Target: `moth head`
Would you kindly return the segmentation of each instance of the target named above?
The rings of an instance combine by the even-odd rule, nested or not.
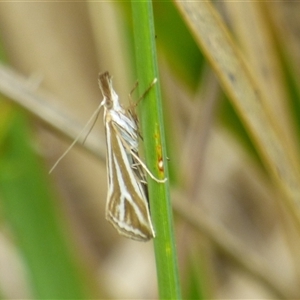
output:
[[[118,102],[118,97],[113,88],[112,83],[112,78],[108,72],[104,72],[104,73],[99,74],[99,86],[104,98],[102,102],[104,106],[108,109],[112,109],[114,106],[114,104]]]

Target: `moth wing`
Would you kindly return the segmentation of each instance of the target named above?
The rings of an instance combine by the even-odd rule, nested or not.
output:
[[[107,162],[108,166],[108,196],[106,210],[106,217],[121,234],[135,240],[146,241],[154,237],[154,232],[151,221],[149,207],[147,199],[147,193],[145,189],[145,184],[139,179],[141,179],[136,172],[138,172],[137,166],[133,168],[132,165],[135,161],[130,152],[124,145],[124,140],[118,126],[114,126],[115,122],[111,120],[105,124],[106,131],[108,158]]]

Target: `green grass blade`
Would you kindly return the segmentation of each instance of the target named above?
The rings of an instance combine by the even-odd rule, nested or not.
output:
[[[172,210],[170,204],[169,181],[164,184],[158,183],[151,179],[148,180],[149,189],[151,213],[156,233],[156,237],[154,241],[159,291],[160,299],[177,299],[181,298],[176,253],[173,230]],[[154,78],[158,78],[158,69],[157,65],[153,16],[151,1],[132,1],[132,6],[137,69],[140,94],[145,91]],[[159,81],[149,92],[141,104],[141,124],[144,141],[146,162],[148,167],[155,176],[159,178],[163,178],[168,176],[168,169],[166,163],[161,168],[157,167],[160,161],[166,162],[166,156],[160,91]]]

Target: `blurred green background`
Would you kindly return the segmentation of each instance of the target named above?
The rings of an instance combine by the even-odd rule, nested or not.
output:
[[[173,199],[191,209],[190,217],[178,208],[175,201],[175,227],[183,298],[191,299],[224,298],[287,298],[299,296],[299,228],[297,208],[271,174],[267,155],[262,154],[261,143],[247,123],[249,111],[242,111],[236,108],[230,89],[220,83],[223,74],[209,64],[209,55],[203,50],[190,30],[192,20],[181,14],[175,2],[154,1],[153,5],[160,77],[164,103],[164,114]],[[132,299],[157,298],[157,286],[152,243],[138,243],[119,236],[104,217],[107,184],[105,161],[76,146],[50,176],[48,170],[71,142],[35,115],[34,108],[28,108],[22,101],[0,89],[0,198],[1,220],[0,243],[0,294],[3,299],[31,298],[46,299],[116,298]],[[30,91],[40,100],[39,91],[48,96],[49,102],[44,104],[52,115],[68,114],[77,124],[83,125],[100,102],[101,96],[97,83],[98,72],[108,70],[114,77],[114,86],[124,104],[137,78],[135,70],[131,10],[129,2],[0,2],[0,47],[1,63],[0,82],[6,65],[20,75]],[[293,166],[298,172],[299,148],[299,27],[300,4],[293,2],[215,2],[213,7],[220,16],[225,30],[232,38],[234,48],[243,58],[252,75],[254,85],[267,100],[263,104],[270,116],[270,124],[287,150],[286,156],[293,154]],[[101,119],[91,135],[103,143],[104,134]],[[192,222],[193,207],[199,219],[199,225]],[[284,179],[286,169],[282,166],[279,172]],[[61,132],[68,131],[67,125],[62,125]]]

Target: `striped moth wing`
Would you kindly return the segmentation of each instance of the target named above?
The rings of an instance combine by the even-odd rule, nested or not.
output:
[[[100,75],[99,79],[100,87],[104,96],[103,104],[104,108],[104,120],[107,148],[108,197],[107,195],[106,216],[107,220],[110,221],[120,234],[135,240],[142,241],[147,241],[155,236],[150,216],[147,185],[145,173],[138,158],[138,147],[139,141],[137,120],[130,111],[124,109],[120,104],[117,96],[112,87],[111,78],[107,72]]]

